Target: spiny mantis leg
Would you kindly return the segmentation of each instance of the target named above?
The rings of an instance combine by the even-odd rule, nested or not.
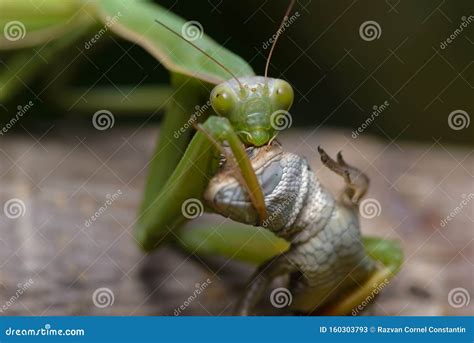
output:
[[[242,143],[233,129],[228,119],[223,117],[210,117],[206,123],[206,127],[200,127],[209,137],[214,144],[218,144],[224,141],[227,141],[231,149],[234,158],[240,173],[237,177],[245,188],[258,214],[259,223],[266,219],[267,215],[263,193],[255,173]]]
[[[135,236],[144,250],[149,251],[155,248],[164,241],[170,230],[173,230],[181,225],[186,219],[183,214],[181,209],[186,200],[193,198],[202,201],[202,196],[206,188],[210,177],[215,174],[218,168],[218,162],[219,152],[214,145],[210,143],[206,135],[198,131],[193,137],[182,157],[175,167],[170,177],[166,180],[160,180],[158,184],[152,184],[159,193],[146,199],[136,226]],[[160,190],[159,184],[163,184]],[[163,165],[168,162],[162,161]]]
[[[210,137],[217,142],[228,141],[242,175],[244,182],[248,187],[251,196],[256,201],[255,205],[259,212],[260,220],[264,220],[266,216],[264,200],[260,186],[242,144],[233,130],[227,118],[210,116],[202,126],[202,130],[198,130],[192,139],[181,159],[159,193],[143,207],[138,221],[136,235],[137,239],[145,250],[151,250],[157,247],[164,239],[168,232],[186,221],[181,210],[182,203],[191,198],[201,199],[210,178],[214,175],[218,167],[219,150],[209,139]]]
[[[191,114],[196,111],[194,107],[200,104],[204,105],[207,94],[199,81],[176,74],[171,74],[171,83],[173,87],[173,95],[168,104],[163,122],[161,126],[158,143],[151,159],[150,165],[139,216],[140,222],[143,218],[143,213],[160,194],[171,175],[182,158],[185,151],[191,139],[192,131],[191,129],[182,130],[190,119]]]

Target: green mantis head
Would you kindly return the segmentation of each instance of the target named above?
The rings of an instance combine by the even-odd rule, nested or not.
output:
[[[289,116],[287,112],[291,106],[293,101],[293,89],[289,83],[281,79],[267,78],[260,76],[250,76],[237,79],[232,79],[218,85],[212,90],[210,98],[211,104],[216,113],[229,119],[235,130],[241,139],[246,145],[261,146],[268,143],[278,132],[281,128],[280,120],[282,115]],[[287,121],[292,118],[286,118]]]
[[[172,33],[188,43],[228,73],[234,78],[217,85],[212,91],[210,100],[213,108],[217,114],[228,119],[241,140],[247,145],[259,147],[268,143],[275,137],[278,131],[288,127],[291,122],[291,117],[288,111],[293,101],[293,90],[289,83],[283,80],[267,77],[270,64],[270,60],[277,41],[280,34],[274,39],[266,63],[264,76],[250,76],[238,78],[231,70],[203,49],[191,41],[183,37],[177,32],[159,20],[154,20]],[[283,27],[296,0],[292,0],[280,25],[279,32]]]

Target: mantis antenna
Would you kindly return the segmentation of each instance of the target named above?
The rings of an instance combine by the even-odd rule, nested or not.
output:
[[[268,70],[270,63],[271,58],[277,41],[280,35],[280,31],[283,27],[293,6],[294,6],[295,0],[292,0],[288,7],[279,27],[277,31],[277,36],[273,42],[273,43],[270,50],[269,55],[268,55],[264,73],[265,79],[267,78]]]
[[[192,42],[188,40],[183,37],[178,33],[168,26],[162,22],[156,19],[154,21],[161,25],[169,31],[186,42],[199,51],[219,66],[233,77],[237,82],[238,83],[240,88],[242,89],[243,87],[241,83],[234,73],[228,68],[223,64],[213,57],[208,53],[198,46]]]

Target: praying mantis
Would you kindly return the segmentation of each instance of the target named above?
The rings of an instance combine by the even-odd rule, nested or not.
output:
[[[250,157],[256,149],[264,155],[260,159],[267,162],[273,158],[272,148],[278,129],[274,122],[275,114],[286,113],[291,107],[294,95],[291,85],[283,80],[267,77],[270,59],[278,37],[271,48],[263,76],[238,76],[206,51],[190,41],[190,46],[227,72],[231,78],[216,85],[210,93],[210,104],[217,115],[211,115],[201,124],[194,125],[197,130],[175,168],[166,180],[158,179],[161,189],[151,204],[144,202],[142,216],[137,229],[137,237],[146,250],[154,248],[163,241],[170,230],[176,230],[186,219],[182,208],[190,198],[206,201],[210,210],[230,217],[240,222],[257,226],[264,226],[269,217],[267,206],[278,182],[277,171],[272,169],[268,175],[264,167],[257,178],[255,160]],[[326,238],[337,231],[346,238],[347,247],[322,243],[322,237],[314,232],[310,243],[303,244],[291,234],[278,232],[283,227],[276,227],[277,234],[293,242],[284,250],[270,252],[260,250],[263,263],[252,278],[243,297],[237,306],[236,315],[250,315],[261,298],[262,294],[276,276],[284,274],[294,276],[299,273],[314,273],[298,285],[304,288],[295,299],[295,311],[311,312],[315,310],[327,314],[347,314],[395,274],[401,263],[401,251],[396,243],[374,239],[366,240],[365,248],[359,235],[356,210],[358,202],[367,190],[368,179],[356,169],[347,165],[340,154],[336,163],[321,149],[321,159],[330,169],[343,176],[346,182],[345,201],[350,204],[327,205],[334,203],[330,196],[319,198],[321,193],[319,184],[299,185],[318,189],[302,201],[319,203],[311,209],[320,215],[331,206],[328,222],[323,229]],[[322,275],[320,267],[313,268],[305,257],[309,250],[328,249],[339,251],[328,255],[334,258],[332,266],[339,270],[339,275],[334,271],[327,281],[318,283],[317,277]],[[225,238],[220,243],[240,241],[241,245],[234,251],[226,251],[227,255],[234,257],[237,251],[249,246],[249,242],[253,237],[252,232],[239,227],[219,230]],[[209,235],[202,242],[191,229],[188,234],[183,234],[177,240],[193,251],[222,252],[221,248],[213,250],[212,243],[206,248]],[[299,225],[301,231],[314,230],[314,225],[291,223],[283,226],[290,230]],[[156,20],[167,31],[179,37],[179,33],[163,22]],[[224,156],[226,166],[218,169],[217,162],[219,156]],[[273,183],[275,188],[263,194],[264,183]],[[234,183],[228,189],[226,179],[228,173],[232,174]],[[173,127],[164,125],[162,135],[169,135]],[[298,209],[297,217],[303,216],[307,206]],[[292,0],[284,17],[288,17],[293,5]],[[150,178],[156,178],[158,171],[152,169]],[[159,144],[156,161],[162,160]],[[349,285],[343,281],[349,277],[354,281]],[[281,201],[292,192],[283,193]],[[163,160],[157,164],[162,166],[169,161]],[[204,235],[211,234],[214,228],[210,228]],[[215,175],[218,170],[218,174],[209,182],[209,176]],[[343,265],[351,265],[346,269],[339,269]],[[202,235],[206,228],[202,228],[198,235]],[[284,184],[293,182],[290,177]],[[298,156],[291,156],[302,163]],[[214,186],[217,190],[209,191]],[[245,232],[250,234],[243,238]],[[293,174],[297,178],[302,175]]]
[[[267,179],[257,172],[255,153],[265,160],[286,154],[274,153],[278,131],[277,114],[288,113],[293,101],[294,93],[289,81],[267,77],[270,58],[274,50],[276,39],[270,50],[264,76],[256,76],[251,68],[244,60],[221,47],[188,22],[161,7],[145,1],[105,0],[90,3],[84,7],[91,17],[102,22],[116,18],[107,28],[111,32],[142,46],[169,70],[172,98],[166,105],[165,116],[161,125],[158,143],[149,163],[149,174],[135,227],[137,242],[146,251],[154,250],[173,238],[186,249],[198,254],[214,254],[265,265],[292,249],[293,243],[266,230],[258,230],[251,226],[229,222],[217,228],[210,225],[197,226],[183,231],[182,226],[191,218],[183,213],[183,206],[190,200],[197,200],[198,204],[206,203],[206,210],[230,216],[226,212],[215,209],[205,197],[214,178],[230,171],[241,193],[245,195],[249,205],[242,217],[233,217],[242,223],[265,227],[272,214],[267,211],[267,196],[261,183]],[[401,250],[395,242],[372,238],[358,239],[357,252],[367,256],[379,267],[373,268],[353,287],[341,290],[329,300],[311,306],[319,314],[348,314],[380,285],[395,274],[401,265]],[[251,315],[265,288],[254,286],[260,283],[257,273],[250,283],[248,289],[259,289],[245,295],[235,314]],[[343,176],[347,185],[351,186],[350,172],[344,168],[344,164],[333,161],[324,153],[326,163]],[[40,29],[37,33],[38,40],[46,29],[54,33],[60,29],[68,30],[73,25],[68,22]],[[83,24],[71,21],[88,32],[95,26],[86,18]],[[309,298],[315,298],[315,294],[307,293],[302,298],[294,299],[295,304],[307,303]],[[310,308],[300,307],[294,311],[313,312]],[[294,0],[286,11],[285,18],[290,14]],[[334,262],[344,264],[343,258]],[[250,212],[254,214],[250,220],[247,216]],[[295,154],[296,161],[304,162]],[[49,1],[59,6],[59,1]],[[218,231],[219,239],[213,234]],[[222,156],[226,160],[223,167]]]

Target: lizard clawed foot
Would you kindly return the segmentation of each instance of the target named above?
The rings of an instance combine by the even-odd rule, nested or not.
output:
[[[347,164],[343,158],[341,152],[338,152],[337,157],[337,162],[330,157],[319,145],[317,150],[320,154],[322,163],[331,170],[344,178],[346,186],[344,193],[351,201],[353,204],[357,205],[362,197],[364,196],[367,191],[369,184],[369,178],[358,169]]]

